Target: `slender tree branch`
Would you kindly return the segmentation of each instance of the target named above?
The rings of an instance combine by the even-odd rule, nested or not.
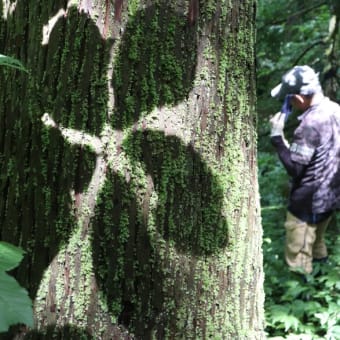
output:
[[[290,19],[293,17],[297,17],[312,11],[328,3],[326,2],[328,1],[323,1],[319,3],[307,8],[305,8],[295,13],[289,15],[282,19],[275,20],[270,22],[266,22],[263,26],[259,27],[259,29],[262,29],[268,26],[276,25],[280,25],[286,23]]]
[[[325,43],[325,41],[323,40],[319,40],[315,42],[309,46],[301,53],[300,54],[296,59],[293,64],[293,65],[297,65],[302,58],[312,49],[316,46],[319,45],[324,45]]]

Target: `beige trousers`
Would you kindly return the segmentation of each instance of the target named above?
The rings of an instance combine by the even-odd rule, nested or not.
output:
[[[321,259],[327,257],[327,249],[324,240],[324,235],[331,218],[331,217],[317,224],[309,224],[300,220],[289,212],[287,212],[287,216],[285,224],[286,234],[285,255],[285,259],[289,267],[294,271],[301,271],[307,273],[311,273],[313,269],[312,264],[313,259]]]

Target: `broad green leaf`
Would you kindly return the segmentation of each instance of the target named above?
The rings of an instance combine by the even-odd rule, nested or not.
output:
[[[285,331],[288,331],[289,329],[298,330],[298,329],[300,322],[298,318],[293,315],[285,315],[282,320],[285,326]]]
[[[306,313],[310,313],[314,315],[315,311],[321,311],[322,309],[322,307],[320,303],[316,301],[312,300],[308,301],[304,301],[303,303],[304,311]]]
[[[277,323],[282,324],[284,325],[285,331],[292,329],[296,331],[297,330],[300,323],[299,319],[291,314],[291,308],[290,306],[286,304],[287,305],[274,305],[270,307],[270,309],[269,313],[270,313],[273,324]]]
[[[292,314],[299,318],[302,318],[306,311],[306,302],[303,301],[299,299],[296,299],[292,305]]]
[[[24,72],[28,73],[27,69],[26,69],[20,61],[12,57],[7,56],[0,54],[0,66],[6,66],[17,69]]]
[[[274,324],[277,322],[282,323],[282,319],[290,313],[290,307],[287,305],[273,305],[269,307],[268,313],[270,316],[272,320],[273,324]]]
[[[29,326],[33,327],[33,318],[32,303],[26,290],[19,285],[15,279],[7,274],[6,271],[13,269],[19,264],[23,257],[24,251],[17,247],[5,242],[0,242],[0,332],[4,332],[8,330],[9,326],[19,323],[23,323]]]
[[[320,321],[321,325],[322,325],[326,324],[329,318],[330,314],[328,311],[324,311],[326,312],[319,313],[315,313],[315,317],[319,319],[320,319]]]
[[[334,271],[329,272],[327,276],[325,278],[325,285],[330,288],[334,286],[337,287],[338,287],[340,280],[340,274],[339,272],[334,270]],[[340,269],[338,268],[337,268],[338,270]]]
[[[282,300],[286,301],[290,301],[294,300],[303,293],[309,290],[309,287],[307,286],[302,286],[300,282],[299,281],[291,280],[290,280],[286,282],[286,284],[287,288],[285,293],[282,297]]]
[[[0,271],[7,271],[12,269],[18,266],[18,265],[21,261],[23,257],[24,251],[17,247],[11,244],[4,242],[0,241]]]
[[[4,332],[7,331],[9,326],[14,324],[21,323],[25,324],[33,328],[33,322],[32,303],[28,295],[26,290],[19,285],[16,280],[7,274],[3,272],[0,275],[0,332]]]

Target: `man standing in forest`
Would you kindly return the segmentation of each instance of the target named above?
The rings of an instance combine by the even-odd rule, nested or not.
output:
[[[325,261],[328,255],[324,239],[324,234],[333,213],[340,201],[340,106],[324,96],[317,74],[308,66],[296,66],[281,77],[283,81],[271,91],[271,96],[280,100],[284,100],[284,107],[270,120],[271,126],[271,141],[276,149],[280,159],[288,173],[292,178],[291,189],[285,226],[286,232],[285,259],[291,270],[306,273],[312,273],[312,261]],[[300,122],[294,133],[290,147],[284,137],[283,129],[287,115],[292,107],[303,112],[298,118]]]

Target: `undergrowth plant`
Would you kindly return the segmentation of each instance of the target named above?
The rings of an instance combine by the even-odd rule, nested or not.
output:
[[[329,259],[327,263],[314,263],[312,274],[305,276],[290,272],[284,260],[284,247],[285,237],[284,224],[286,212],[286,203],[289,192],[289,179],[276,154],[268,152],[259,152],[258,161],[262,211],[262,222],[264,230],[263,250],[264,254],[265,287],[266,299],[265,303],[267,339],[276,340],[286,339],[291,340],[340,340],[340,226],[339,216],[335,215],[326,233],[326,238],[329,254]]]
[[[0,242],[0,332],[6,332],[11,325],[22,323],[32,327],[33,325],[33,317],[32,302],[28,295],[27,290],[20,286],[19,283],[7,272],[18,266],[22,259],[24,254],[23,250],[13,245],[6,242]],[[0,66],[6,66],[28,73],[27,69],[17,59],[0,54]]]
[[[23,323],[29,326],[33,327],[33,318],[32,303],[26,290],[20,286],[16,280],[11,276],[7,272],[18,266],[22,259],[24,252],[19,248],[5,242],[0,242],[0,333],[7,331],[10,326],[19,323]]]

